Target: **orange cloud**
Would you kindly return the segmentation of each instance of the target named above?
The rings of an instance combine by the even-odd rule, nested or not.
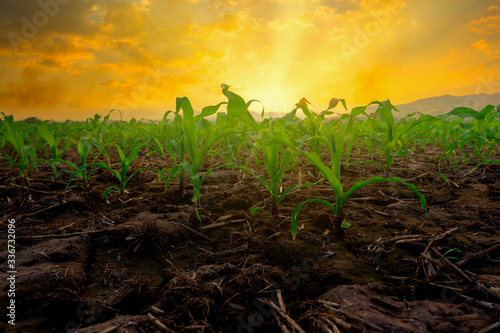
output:
[[[9,107],[54,105],[82,110],[101,108],[107,110],[112,106],[121,106],[130,113],[143,108],[162,110],[175,106],[175,96],[187,96],[199,107],[220,101],[220,82],[226,82],[236,88],[245,87],[245,98],[261,98],[269,108],[284,111],[304,95],[316,105],[327,104],[332,96],[353,99],[358,103],[389,97],[405,99],[439,91],[452,83],[458,87],[474,85],[475,75],[461,75],[469,68],[483,67],[485,71],[498,72],[498,62],[494,60],[499,44],[497,6],[486,7],[478,2],[474,11],[476,20],[442,3],[399,0],[194,0],[183,1],[171,0],[87,0],[70,2],[59,7],[59,12],[14,52],[7,38],[0,41],[0,65],[2,69],[0,94]],[[12,31],[22,35],[23,19],[32,20],[34,13],[43,10],[36,1],[18,1],[4,7],[0,15],[0,32],[5,36]],[[343,54],[342,45],[350,45],[354,53]],[[482,52],[462,52],[474,48]],[[451,56],[448,50],[458,50]]]
[[[44,71],[36,67],[25,67],[22,72],[18,81],[1,87],[0,92],[4,105],[12,106],[33,107],[37,107],[56,106],[66,100],[68,92],[67,88],[60,79],[46,77]]]
[[[485,42],[485,40],[481,40],[475,43],[471,44],[471,46],[477,48],[479,50],[484,51],[482,50],[487,50],[490,45],[489,43]]]

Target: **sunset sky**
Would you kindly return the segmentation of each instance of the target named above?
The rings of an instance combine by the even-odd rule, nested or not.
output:
[[[72,119],[79,120],[117,108],[121,110],[125,119],[138,118],[159,119],[167,109],[175,109],[175,97],[188,96],[196,110],[224,100],[220,87],[223,82],[247,100],[260,99],[269,111],[287,112],[304,96],[320,111],[326,107],[331,97],[345,98],[349,108],[389,97],[394,104],[406,103],[417,99],[446,94],[462,95],[500,92],[500,6],[494,0],[379,0],[220,0],[144,0],[132,1],[110,0],[0,0],[0,81],[1,111],[20,119],[30,116],[58,120]]]

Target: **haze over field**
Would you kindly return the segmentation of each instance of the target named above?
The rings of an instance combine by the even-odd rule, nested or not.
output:
[[[472,97],[462,97],[464,106],[484,105],[481,95],[500,93],[500,6],[491,0],[440,1],[422,0],[192,0],[184,1],[162,0],[88,0],[84,1],[58,0],[22,1],[0,0],[0,65],[2,69],[0,80],[1,111],[21,119],[30,116],[53,120],[84,119],[96,113],[104,114],[114,107],[122,110],[125,120],[131,117],[157,119],[168,109],[175,109],[175,97],[188,96],[196,109],[223,101],[220,83],[230,84],[232,90],[245,98],[261,100],[269,111],[287,112],[304,96],[319,110],[325,107],[331,97],[345,98],[350,108],[376,100],[390,99],[396,105],[447,94]]]

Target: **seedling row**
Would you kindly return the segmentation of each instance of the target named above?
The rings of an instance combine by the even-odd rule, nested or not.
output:
[[[273,216],[279,215],[280,205],[289,193],[303,187],[315,187],[318,183],[327,184],[331,189],[331,200],[311,197],[297,204],[291,214],[291,230],[293,239],[297,234],[301,208],[311,202],[324,204],[331,210],[337,235],[341,237],[344,229],[350,227],[350,222],[345,218],[343,209],[350,196],[363,187],[380,182],[394,182],[412,190],[423,208],[427,210],[425,197],[416,186],[392,175],[391,168],[396,161],[412,152],[434,147],[440,151],[433,160],[437,165],[436,182],[444,182],[450,185],[449,175],[458,165],[467,163],[473,166],[472,171],[486,164],[499,163],[500,121],[499,106],[489,105],[479,111],[461,106],[439,116],[416,113],[403,117],[398,117],[399,110],[389,101],[377,101],[348,110],[345,100],[333,98],[324,111],[314,111],[306,99],[301,99],[289,113],[281,117],[256,121],[248,109],[255,103],[265,116],[264,106],[257,100],[246,101],[223,84],[221,90],[226,99],[217,105],[204,107],[200,113],[196,113],[187,97],[177,98],[175,111],[167,111],[159,123],[145,120],[110,121],[111,114],[121,112],[114,110],[104,117],[97,115],[83,122],[15,121],[13,115],[4,115],[0,123],[1,143],[1,157],[10,163],[14,177],[18,176],[22,186],[28,186],[32,172],[42,165],[49,166],[52,171],[51,181],[56,185],[63,183],[64,190],[90,191],[93,187],[94,174],[98,170],[109,172],[115,181],[101,193],[103,199],[110,195],[123,195],[130,180],[146,170],[154,172],[166,191],[175,184],[178,197],[185,195],[184,175],[192,184],[192,203],[198,219],[202,222],[199,210],[204,204],[201,190],[204,179],[216,169],[230,168],[244,172],[253,177],[269,192],[270,204],[252,208],[250,214],[262,210]],[[381,172],[347,187],[342,180],[342,170],[364,163],[377,165]],[[315,181],[284,186],[283,178],[301,163],[307,165]],[[165,162],[161,168],[146,166],[137,167],[137,160],[152,158],[154,154]],[[223,161],[207,170],[202,169],[203,162],[217,156]],[[368,152],[369,160],[353,162],[351,156],[359,156],[361,152]],[[79,158],[75,161],[68,158],[68,151],[76,151]],[[266,169],[265,175],[254,172],[262,166]],[[113,154],[118,156],[118,164],[110,162]]]

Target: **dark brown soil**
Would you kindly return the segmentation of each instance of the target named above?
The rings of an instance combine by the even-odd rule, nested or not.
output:
[[[223,169],[214,172],[202,183],[201,215],[203,223],[198,222],[191,200],[192,187],[186,185],[186,194],[179,199],[175,180],[166,192],[153,171],[143,171],[133,177],[122,196],[113,191],[105,200],[100,198],[105,188],[115,182],[108,172],[100,171],[93,175],[89,193],[76,187],[64,193],[66,175],[53,184],[49,167],[41,164],[24,189],[16,170],[0,160],[0,181],[1,233],[6,236],[8,219],[14,219],[16,228],[16,326],[0,323],[0,331],[15,332],[310,332],[498,332],[500,327],[500,165],[485,165],[470,173],[472,165],[460,164],[455,171],[443,168],[452,185],[447,185],[438,175],[434,150],[426,150],[397,160],[390,174],[414,185],[427,197],[427,215],[412,190],[395,183],[377,183],[360,189],[346,202],[345,215],[352,226],[341,240],[334,232],[331,213],[325,205],[307,204],[299,214],[299,233],[294,241],[291,236],[290,215],[297,203],[314,196],[334,201],[332,190],[325,182],[293,192],[280,205],[280,216],[272,217],[262,211],[250,216],[248,210],[256,205],[270,210],[269,195],[261,184],[243,172]],[[356,182],[383,173],[374,164],[360,164],[341,171],[344,190]],[[1,237],[0,310],[2,318],[7,318],[7,237]],[[304,162],[285,177],[283,187],[300,182],[314,181],[311,168]],[[165,162],[154,156],[139,161],[135,167],[162,166]],[[207,157],[203,170],[222,161]],[[255,172],[265,178],[265,168],[252,166]],[[365,156],[355,156],[351,162],[366,160]],[[441,256],[453,248],[461,251],[448,253],[445,259]]]

